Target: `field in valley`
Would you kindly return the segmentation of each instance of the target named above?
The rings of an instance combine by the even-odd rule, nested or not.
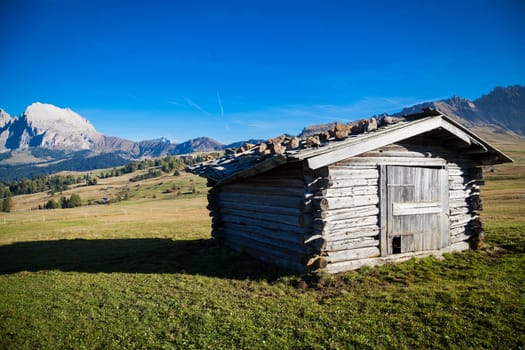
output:
[[[509,141],[491,140],[518,162],[488,172],[486,187],[482,189],[485,209],[486,243],[482,250],[446,255],[444,259],[428,258],[334,275],[300,275],[258,262],[242,254],[217,246],[209,239],[210,221],[207,210],[204,180],[185,174],[130,183],[128,175],[100,180],[96,186],[74,188],[62,194],[79,193],[85,203],[105,197],[128,197],[117,204],[84,206],[72,209],[34,210],[50,198],[49,194],[28,195],[15,198],[15,212],[0,215],[0,349],[91,349],[95,348],[162,349],[290,349],[467,348],[525,348],[525,143],[520,137]]]

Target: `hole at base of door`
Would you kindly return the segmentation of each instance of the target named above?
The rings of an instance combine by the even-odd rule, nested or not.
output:
[[[399,236],[395,237],[393,237],[392,244],[392,252],[393,254],[397,254],[401,253],[401,237]]]

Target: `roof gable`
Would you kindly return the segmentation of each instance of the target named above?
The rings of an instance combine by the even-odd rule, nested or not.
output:
[[[477,136],[449,118],[443,115],[431,116],[409,122],[396,124],[392,126],[380,129],[372,133],[362,134],[333,144],[333,147],[328,146],[308,151],[300,152],[296,155],[290,157],[300,160],[306,160],[309,168],[314,170],[345,159],[394,143],[399,142],[424,133],[441,128],[469,146],[480,148],[480,152],[491,153],[498,158],[494,163],[513,162],[510,158]]]

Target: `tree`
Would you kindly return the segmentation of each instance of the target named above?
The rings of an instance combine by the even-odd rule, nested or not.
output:
[[[10,212],[12,209],[14,205],[12,198],[13,197],[8,196],[2,200],[2,204],[1,209],[3,212]]]
[[[59,208],[59,203],[52,199],[50,199],[45,205],[45,209],[55,209]]]
[[[60,199],[60,207],[64,209],[70,207],[69,204],[69,199],[64,196],[63,195]]]
[[[81,206],[81,199],[79,195],[77,194],[72,194],[69,200],[69,208],[72,208]]]

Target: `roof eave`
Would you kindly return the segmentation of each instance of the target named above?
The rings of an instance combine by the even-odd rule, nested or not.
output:
[[[468,135],[472,139],[474,143],[484,147],[488,156],[486,160],[483,165],[494,164],[500,164],[505,163],[514,162],[513,159],[492,145],[488,142],[472,132],[468,129],[459,123],[447,116],[442,114],[441,118],[442,118],[444,128],[447,129],[447,123],[452,127],[457,129]]]

